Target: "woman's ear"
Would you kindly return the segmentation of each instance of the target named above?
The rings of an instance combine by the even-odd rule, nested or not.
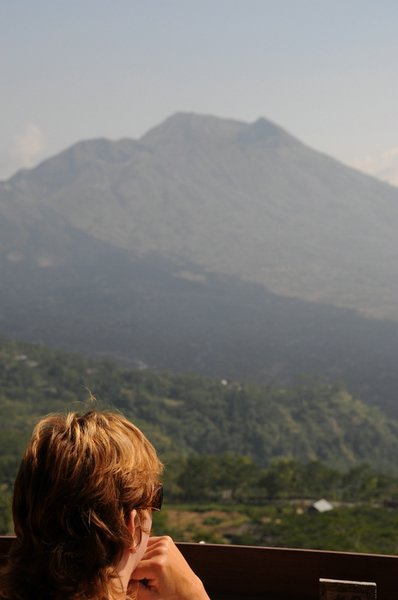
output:
[[[136,531],[136,527],[135,520],[137,515],[137,511],[134,509],[128,513],[126,520],[126,525],[131,535],[132,541],[132,547],[136,548],[135,547],[134,538]]]

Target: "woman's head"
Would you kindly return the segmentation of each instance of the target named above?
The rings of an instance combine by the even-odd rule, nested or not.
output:
[[[13,509],[15,531],[17,538],[14,557],[29,553],[35,565],[35,578],[40,586],[41,577],[45,577],[52,588],[47,591],[56,597],[61,591],[66,595],[80,589],[88,597],[101,597],[123,552],[134,544],[139,545],[144,524],[150,522],[147,510],[158,487],[162,466],[153,447],[141,431],[122,416],[116,413],[91,411],[82,415],[76,413],[50,415],[42,419],[37,425],[23,457],[15,483]],[[132,540],[131,513],[137,508],[136,534]]]

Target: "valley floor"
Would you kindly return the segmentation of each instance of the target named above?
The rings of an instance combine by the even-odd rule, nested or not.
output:
[[[302,502],[285,502],[260,506],[228,505],[169,505],[162,513],[155,516],[154,523],[154,531],[158,534],[168,534],[181,541],[217,543],[226,543],[265,546],[319,549],[384,554],[398,554],[398,509],[375,504],[366,503],[337,506],[332,510],[318,515],[308,510],[308,501]]]

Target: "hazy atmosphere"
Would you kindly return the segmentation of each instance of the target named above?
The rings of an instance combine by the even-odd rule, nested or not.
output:
[[[116,3],[98,0],[60,2],[20,0],[9,2],[0,2],[1,125],[0,146],[0,178],[5,179],[22,167],[30,167],[79,140],[96,137],[138,137],[176,111],[190,111],[251,122],[263,115],[316,149],[393,181],[397,178],[398,122],[395,115],[398,102],[398,80],[396,76],[398,45],[396,31],[398,4],[392,0],[257,0],[147,1],[121,0]]]
[[[398,2],[382,0],[135,0],[0,1],[0,427],[0,534],[13,532],[11,505],[15,475],[33,424],[44,414],[85,407],[89,389],[99,404],[122,412],[149,436],[165,464],[165,506],[153,531],[182,540],[398,554],[398,121],[396,117],[398,102]]]

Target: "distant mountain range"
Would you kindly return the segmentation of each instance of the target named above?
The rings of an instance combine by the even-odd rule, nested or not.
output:
[[[90,353],[112,355],[128,363],[177,370],[191,370],[227,378],[252,378],[266,382],[308,372],[346,381],[354,392],[398,414],[396,360],[398,350],[398,189],[343,165],[311,149],[264,118],[252,124],[191,114],[176,114],[138,140],[112,142],[104,139],[81,142],[31,170],[20,171],[0,187],[0,331],[18,337]]]

